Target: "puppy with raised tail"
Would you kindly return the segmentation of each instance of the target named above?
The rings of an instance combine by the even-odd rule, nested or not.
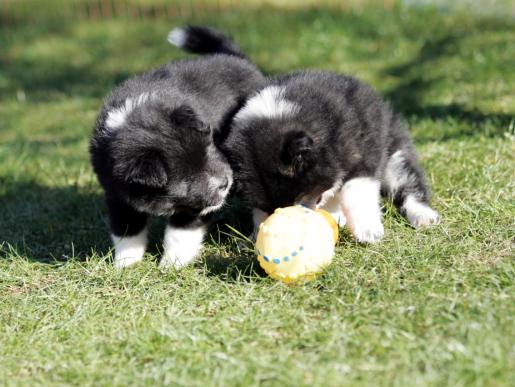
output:
[[[394,203],[412,226],[419,227],[439,223],[439,215],[429,206],[430,192],[411,140],[401,120],[372,88],[351,77],[323,71],[307,71],[290,74],[273,80],[248,100],[246,105],[235,115],[230,133],[223,147],[232,166],[239,193],[254,210],[255,225],[276,208],[298,203],[327,209],[340,224],[347,223],[356,239],[361,242],[375,243],[381,239],[384,233],[380,203],[381,194],[392,198]]]
[[[105,193],[112,238],[115,248],[114,263],[117,268],[127,267],[142,259],[147,245],[147,225],[149,216],[163,216],[168,218],[164,241],[163,255],[160,264],[162,268],[181,267],[191,262],[200,252],[206,228],[206,217],[222,206],[231,187],[233,179],[232,171],[225,157],[216,146],[213,138],[243,101],[263,84],[264,78],[254,65],[247,61],[236,46],[225,36],[211,29],[191,27],[173,30],[168,37],[170,42],[186,50],[211,55],[197,59],[177,61],[127,80],[111,92],[105,101],[97,120],[90,146],[92,164]]]
[[[410,137],[401,120],[372,88],[351,77],[324,71],[301,71],[270,79],[258,92],[251,96],[235,116],[222,148],[233,169],[237,192],[253,210],[255,227],[276,208],[299,203],[328,210],[341,225],[347,223],[356,239],[361,242],[376,243],[384,234],[380,204],[381,195],[390,197],[412,226],[420,227],[439,223],[439,216],[430,206],[430,192]]]

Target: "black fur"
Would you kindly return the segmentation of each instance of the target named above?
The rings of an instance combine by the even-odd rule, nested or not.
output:
[[[429,203],[429,191],[410,139],[399,118],[381,98],[368,86],[351,77],[320,71],[308,71],[290,74],[279,78],[269,84],[284,88],[283,98],[298,106],[298,111],[294,114],[272,118],[260,116],[252,117],[241,120],[236,119],[224,145],[224,150],[232,166],[238,191],[249,206],[271,213],[276,208],[290,205],[308,197],[316,201],[324,191],[328,190],[336,183],[343,183],[355,177],[373,177],[384,182],[384,171],[390,156],[398,150],[403,150],[406,171],[416,177],[395,193],[394,201],[400,206],[407,194],[413,193],[422,202]],[[384,193],[388,192],[388,187],[384,187]]]
[[[374,242],[380,239],[383,232],[377,199],[379,185],[383,195],[389,195],[414,227],[438,223],[438,214],[429,208],[430,192],[410,138],[401,120],[372,88],[351,77],[322,71],[307,71],[289,74],[271,80],[236,113],[228,131],[223,134],[221,146],[234,171],[236,190],[250,207],[269,213],[278,208],[299,202],[313,206],[333,198],[330,206],[334,216],[339,208],[344,211],[353,232],[360,241]],[[190,51],[205,52],[202,48],[214,46],[199,32]],[[253,104],[254,98],[265,95],[265,90],[278,89],[278,100],[271,99],[259,105]],[[368,197],[362,201],[360,189]],[[257,211],[255,220],[264,215]],[[351,179],[364,177],[350,184]],[[237,48],[236,55],[244,55]]]
[[[235,56],[241,58],[245,58],[245,56],[234,42],[226,36],[218,31],[207,27],[191,25],[181,29],[185,34],[186,39],[180,47],[186,51],[199,54],[210,54],[217,53]]]
[[[213,143],[213,136],[227,119],[228,114],[263,83],[264,79],[260,72],[250,62],[233,55],[214,55],[198,59],[177,61],[128,80],[114,90],[106,99],[97,120],[90,146],[92,165],[105,191],[112,233],[117,236],[138,234],[145,226],[147,215],[170,216],[170,224],[184,226],[198,222],[201,216],[222,204],[232,182],[232,172],[226,159]],[[224,35],[213,35],[211,42],[219,40],[219,48],[213,48],[212,53],[225,52]],[[116,111],[126,106],[130,108],[124,119],[116,119]],[[122,123],[113,126],[113,121]]]

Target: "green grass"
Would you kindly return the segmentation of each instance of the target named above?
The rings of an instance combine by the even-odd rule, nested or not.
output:
[[[515,379],[515,317],[514,284],[515,186],[514,182],[515,126],[515,22],[508,16],[454,11],[446,13],[427,7],[395,7],[390,9],[362,7],[341,10],[264,8],[230,11],[195,19],[230,31],[251,58],[269,74],[314,66],[352,74],[372,84],[406,116],[434,191],[434,206],[444,218],[441,226],[419,231],[414,230],[385,202],[385,238],[379,245],[359,246],[344,230],[334,261],[324,276],[303,286],[286,286],[263,276],[249,251],[239,251],[232,239],[214,231],[199,263],[180,271],[161,272],[156,268],[163,223],[155,223],[151,250],[145,262],[121,273],[113,269],[101,191],[88,162],[88,138],[103,97],[113,85],[133,74],[184,55],[168,46],[164,38],[171,26],[186,22],[180,19],[161,20],[44,23],[5,28],[0,32],[0,305],[0,384],[17,385],[227,385],[400,385],[509,386]]]

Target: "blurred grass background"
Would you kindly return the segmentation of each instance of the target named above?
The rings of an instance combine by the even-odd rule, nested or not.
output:
[[[367,0],[335,1],[160,1],[156,0],[84,1],[0,0],[0,332],[0,385],[142,385],[159,384],[196,385],[512,385],[514,374],[514,284],[515,186],[514,182],[515,126],[515,25],[512,1]],[[434,207],[442,214],[442,226],[416,232],[385,202],[385,239],[376,246],[360,246],[344,230],[334,262],[324,276],[305,286],[287,287],[261,276],[249,251],[239,250],[233,239],[214,229],[199,263],[180,272],[160,273],[157,268],[163,224],[155,223],[147,261],[125,272],[117,272],[111,268],[110,244],[100,188],[88,162],[88,139],[103,98],[110,89],[128,77],[186,55],[169,46],[165,36],[172,27],[189,23],[209,24],[231,34],[252,60],[269,75],[305,68],[319,68],[348,73],[372,84],[406,117],[434,192]],[[226,212],[229,220],[239,203],[232,202]]]

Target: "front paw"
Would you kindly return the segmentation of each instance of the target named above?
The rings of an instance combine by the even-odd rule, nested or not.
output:
[[[139,262],[143,259],[143,253],[141,256],[137,256],[119,257],[115,257],[114,262],[113,264],[116,269],[123,269],[133,265]]]
[[[162,269],[168,269],[172,268],[179,269],[189,264],[199,255],[202,248],[202,243],[205,232],[204,226],[192,228],[177,228],[169,225],[166,229],[165,233],[164,252],[159,267]]]
[[[196,254],[193,255],[189,254],[184,254],[168,253],[164,253],[159,264],[159,268],[162,270],[176,269],[177,270],[182,268],[186,266],[192,262],[196,258]]]
[[[192,263],[200,254],[202,247],[201,240],[190,243],[186,243],[189,241],[182,241],[182,243],[175,243],[168,247],[165,243],[163,254],[159,266],[160,269],[165,270],[173,268],[176,269],[180,269]]]
[[[133,265],[143,259],[147,241],[146,234],[146,230],[143,230],[140,234],[132,236],[120,237],[113,235],[111,236],[115,245],[114,266],[117,269],[122,269]]]
[[[384,229],[383,224],[379,221],[360,221],[354,222],[351,226],[351,230],[358,242],[365,243],[376,243],[380,241],[384,235]]]

